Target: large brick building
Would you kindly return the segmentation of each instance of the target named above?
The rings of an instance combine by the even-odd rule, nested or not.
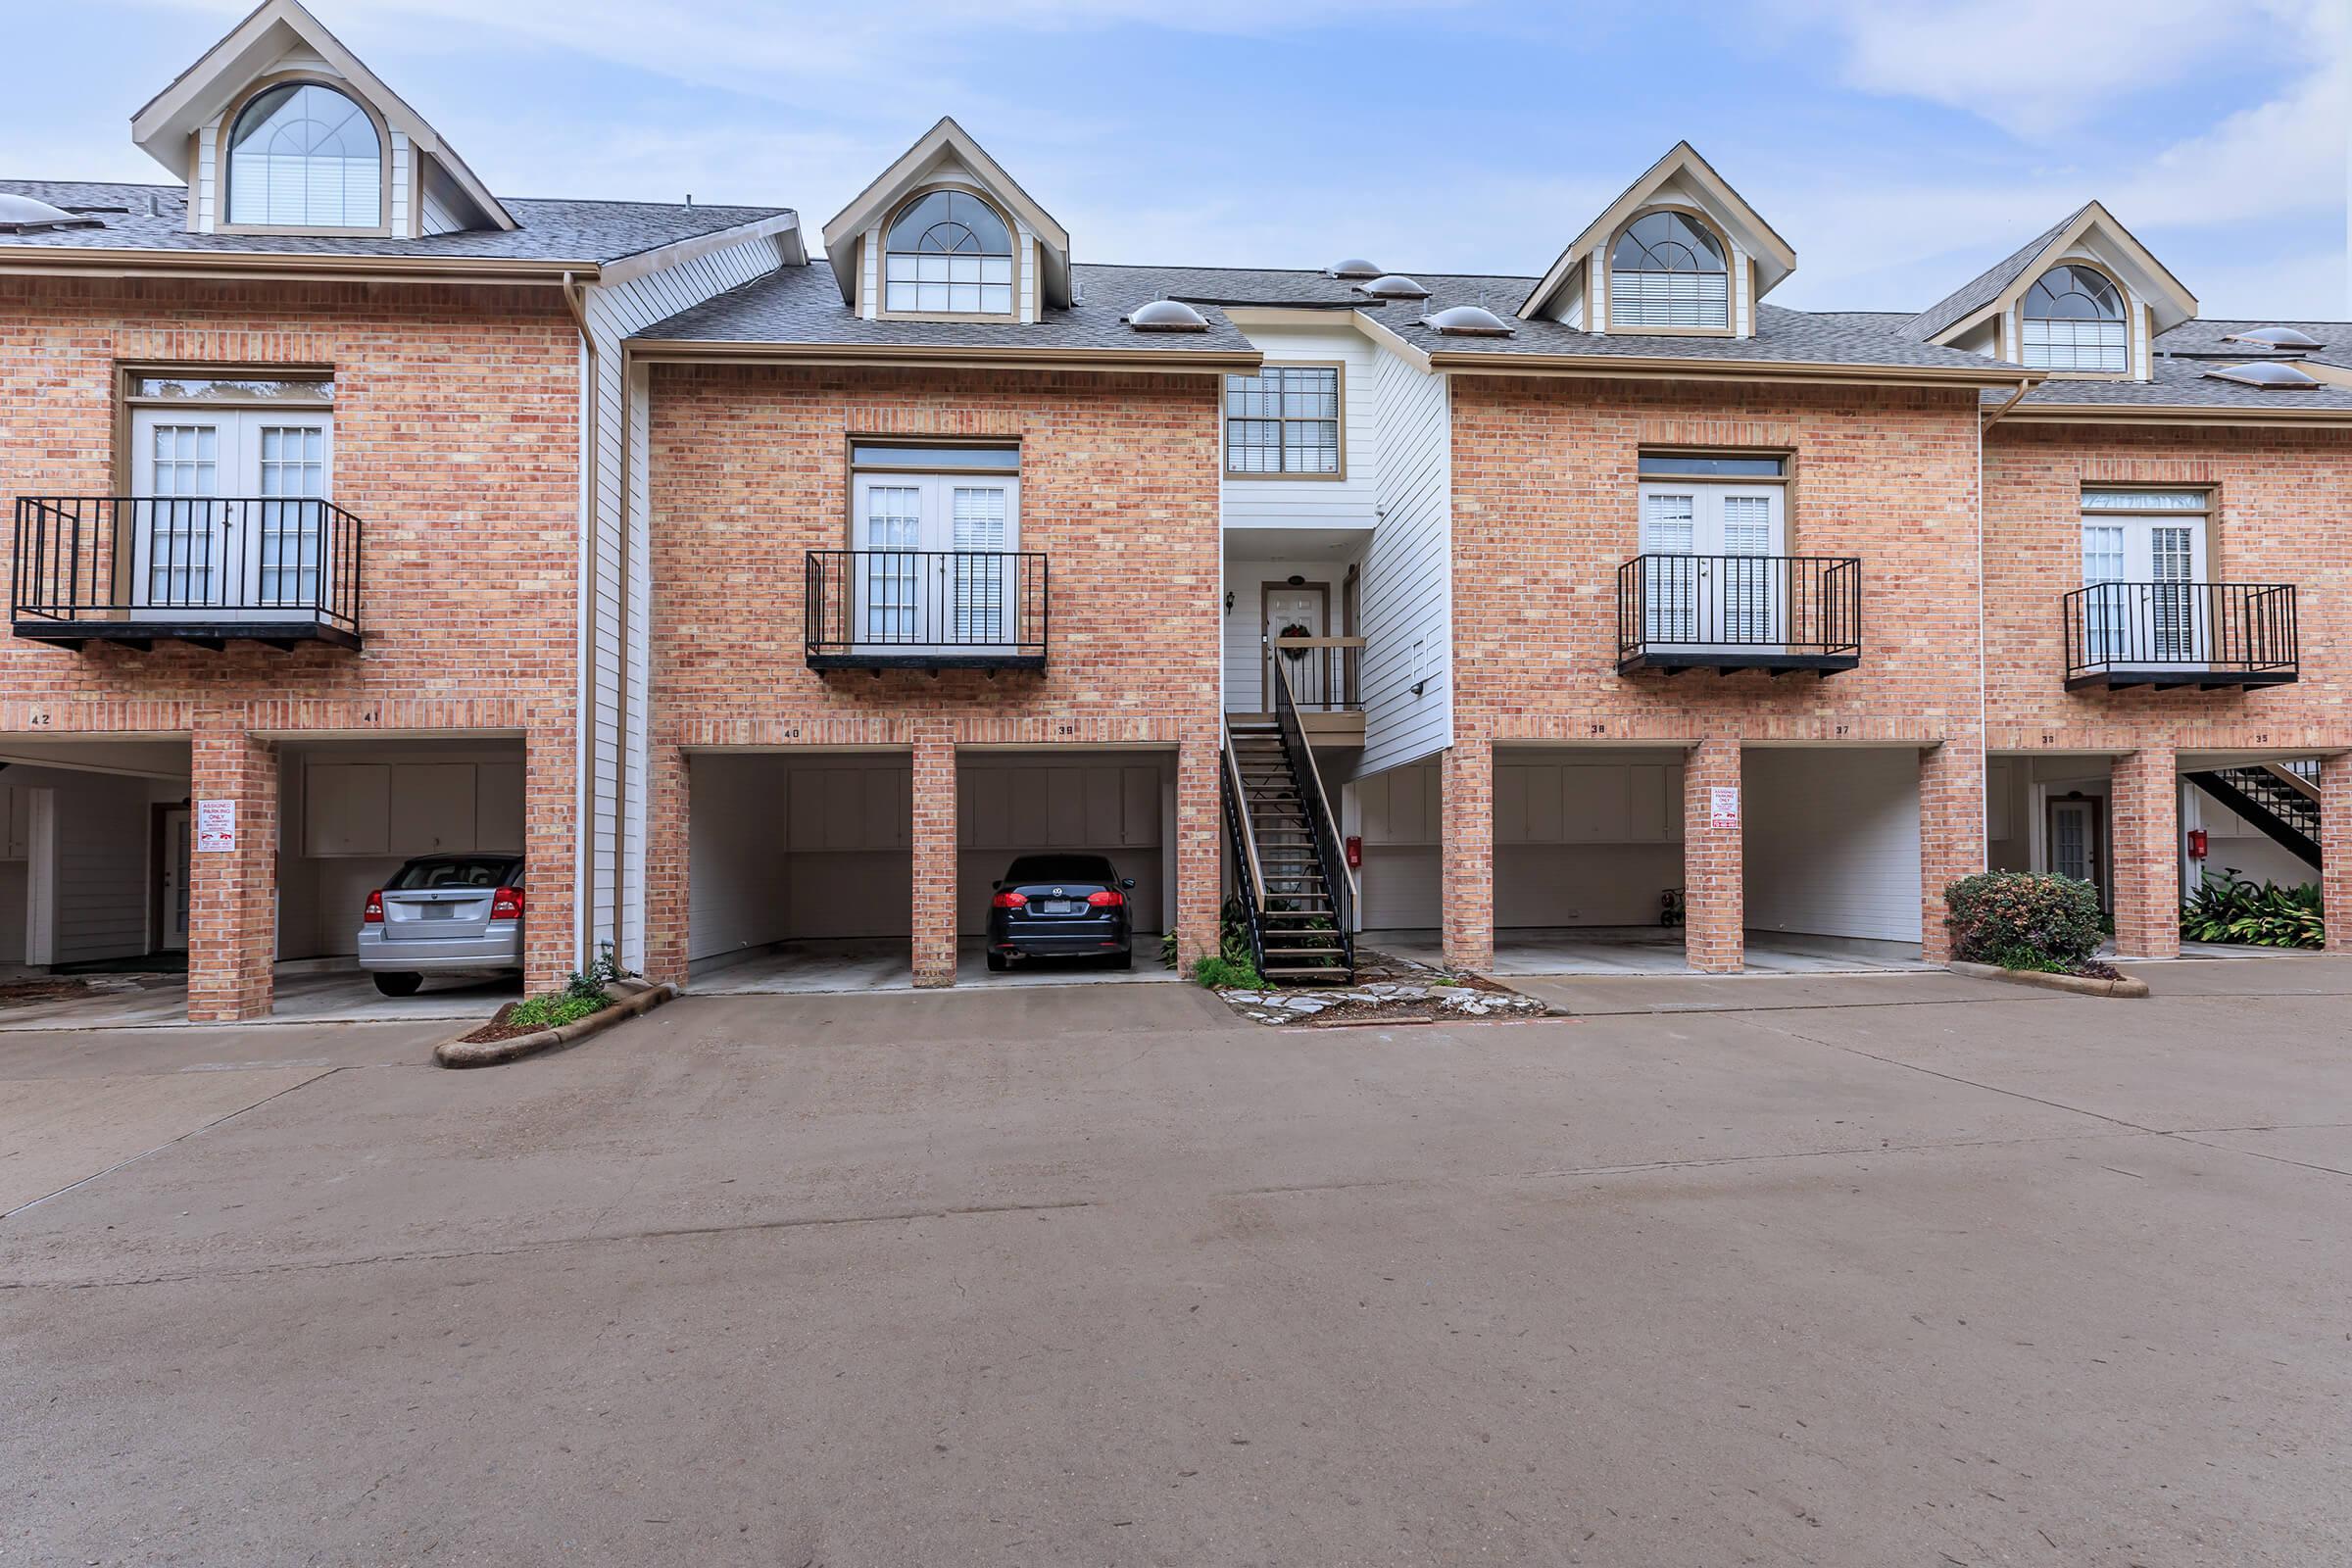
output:
[[[410,853],[518,849],[528,865],[528,976],[541,985],[609,943],[633,968],[688,982],[859,943],[925,985],[954,981],[1011,855],[1101,851],[1132,878],[1135,927],[1203,953],[1236,892],[1273,964],[1367,929],[1469,966],[1595,963],[1634,950],[1723,972],[1788,951],[1892,963],[1942,956],[1941,888],[1986,863],[2067,871],[2099,884],[2128,956],[2172,952],[2181,881],[2207,862],[2351,892],[2352,739],[2341,646],[2352,327],[2201,320],[2189,292],[2102,207],[2084,207],[1919,316],[1799,312],[1767,304],[1797,254],[1702,158],[1678,145],[1530,277],[1098,266],[1013,175],[944,120],[827,224],[813,259],[791,211],[497,199],[426,123],[291,0],[270,0],[133,119],[133,134],[183,185],[0,184],[0,451],[17,518],[0,720],[11,826],[0,851],[0,958],[54,965],[187,948],[194,1018],[267,1013],[276,968],[348,955],[358,901]]]

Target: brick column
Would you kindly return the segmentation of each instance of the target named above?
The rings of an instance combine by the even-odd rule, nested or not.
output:
[[[649,744],[645,881],[646,919],[644,968],[648,980],[684,985],[688,978],[690,871],[691,769],[683,751],[674,745]]]
[[[1745,802],[1740,795],[1740,821],[1724,827],[1713,826],[1713,790],[1723,788],[1741,790],[1741,747],[1736,738],[1701,741],[1690,754],[1686,768],[1684,808],[1686,946],[1687,962],[1703,973],[1736,973],[1744,966],[1743,827]]]
[[[190,872],[188,1018],[192,1022],[223,1022],[268,1017],[273,1006],[272,967],[276,943],[279,783],[275,744],[238,729],[198,729],[192,736],[192,795],[202,825],[205,802],[227,802],[234,811],[234,849],[192,852]]]
[[[1220,949],[1221,908],[1223,900],[1222,816],[1219,773],[1220,732],[1214,725],[1200,725],[1187,730],[1179,751],[1177,772],[1176,868],[1177,932],[1180,966],[1188,968],[1199,956],[1215,955]],[[1157,963],[1155,954],[1138,961]]]
[[[1478,972],[1491,971],[1494,961],[1494,897],[1493,749],[1488,737],[1458,735],[1441,760],[1441,904],[1444,960],[1453,968]]]
[[[593,949],[581,956],[574,926],[574,893],[577,871],[577,782],[572,733],[566,728],[544,728],[527,731],[524,741],[524,855],[527,881],[524,966],[524,987],[533,994],[557,988],[568,972],[596,955]]]
[[[2326,917],[2326,949],[2331,953],[2352,953],[2352,754],[2323,758],[2320,767],[2322,870],[2320,874]]]
[[[1974,736],[1955,738],[1920,753],[1919,784],[1923,958],[1938,964],[1950,958],[1950,934],[1945,922],[1944,890],[1955,880],[1984,870],[1986,858],[1984,801],[1985,778],[1984,749]]]
[[[2115,761],[2111,776],[2111,860],[2118,954],[2124,957],[2177,957],[2180,947],[2180,786],[2173,747],[2148,746]]]
[[[911,936],[913,981],[917,987],[942,987],[955,985],[956,965],[956,893],[957,846],[957,787],[956,752],[952,729],[945,722],[925,721],[917,726],[912,745],[911,880],[912,884]]]

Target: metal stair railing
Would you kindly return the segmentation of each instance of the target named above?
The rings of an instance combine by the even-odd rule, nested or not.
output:
[[[1266,911],[1266,885],[1250,815],[1248,793],[1241,776],[1238,756],[1229,723],[1221,718],[1222,760],[1221,793],[1237,875],[1243,884],[1241,901],[1253,963],[1261,975],[1266,967],[1264,918]]]
[[[1352,931],[1357,891],[1353,870],[1348,865],[1320,774],[1303,728],[1288,672],[1278,658],[1274,662],[1275,714],[1292,773],[1311,834],[1341,954],[1343,967],[1351,980],[1355,964]]]
[[[2285,849],[2317,869],[2322,864],[2316,789],[2290,771],[2266,764],[2187,774],[2194,784]]]

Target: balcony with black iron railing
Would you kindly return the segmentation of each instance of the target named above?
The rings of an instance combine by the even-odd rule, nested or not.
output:
[[[18,497],[15,508],[11,615],[15,636],[69,647],[105,641],[143,650],[167,640],[219,649],[231,640],[251,640],[285,649],[309,641],[355,649],[360,645],[361,519],[321,499],[279,497]]]
[[[2100,582],[2067,593],[2062,601],[2067,689],[2236,689],[2292,683],[2299,675],[2295,588],[2285,584],[2157,582]]]
[[[820,550],[807,553],[805,617],[807,663],[814,670],[950,669],[1041,670],[1046,667],[1049,627],[1049,562],[1042,553],[899,550]]]
[[[1625,563],[1618,570],[1618,669],[1621,674],[1644,670],[1765,670],[1776,675],[1806,671],[1824,675],[1859,666],[1861,650],[1861,568],[1857,558],[1644,554]]]

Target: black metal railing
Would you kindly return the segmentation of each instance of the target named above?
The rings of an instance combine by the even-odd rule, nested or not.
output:
[[[2155,582],[2100,582],[2067,593],[2062,600],[2069,686],[2091,683],[2218,685],[2293,680],[2298,666],[2298,636],[2294,588],[2284,584]]]
[[[1332,919],[1341,948],[1343,966],[1353,973],[1353,884],[1336,820],[1305,734],[1288,672],[1277,661],[1273,682],[1274,712],[1320,864],[1325,891],[1331,902]]]
[[[1262,976],[1266,964],[1264,918],[1267,911],[1267,891],[1250,814],[1250,807],[1229,726],[1222,730],[1220,794],[1252,962]]]
[[[863,665],[1043,667],[1049,633],[1048,558],[1042,553],[899,550],[819,550],[807,553],[805,625],[808,662],[815,667]]]
[[[11,611],[18,629],[35,637],[64,627],[119,624],[220,629],[227,636],[243,624],[286,628],[310,623],[356,635],[360,616],[362,527],[359,517],[328,501],[307,498],[21,497],[16,501]]]
[[[1268,646],[1268,661],[1279,660],[1285,665],[1297,706],[1302,710],[1329,712],[1361,710],[1360,669],[1365,638],[1301,637],[1272,639]]]
[[[1645,656],[1686,653],[1742,658],[1755,655],[1850,662],[1858,661],[1861,635],[1861,568],[1855,558],[1646,554],[1626,562],[1618,570],[1618,642],[1620,662]]]

